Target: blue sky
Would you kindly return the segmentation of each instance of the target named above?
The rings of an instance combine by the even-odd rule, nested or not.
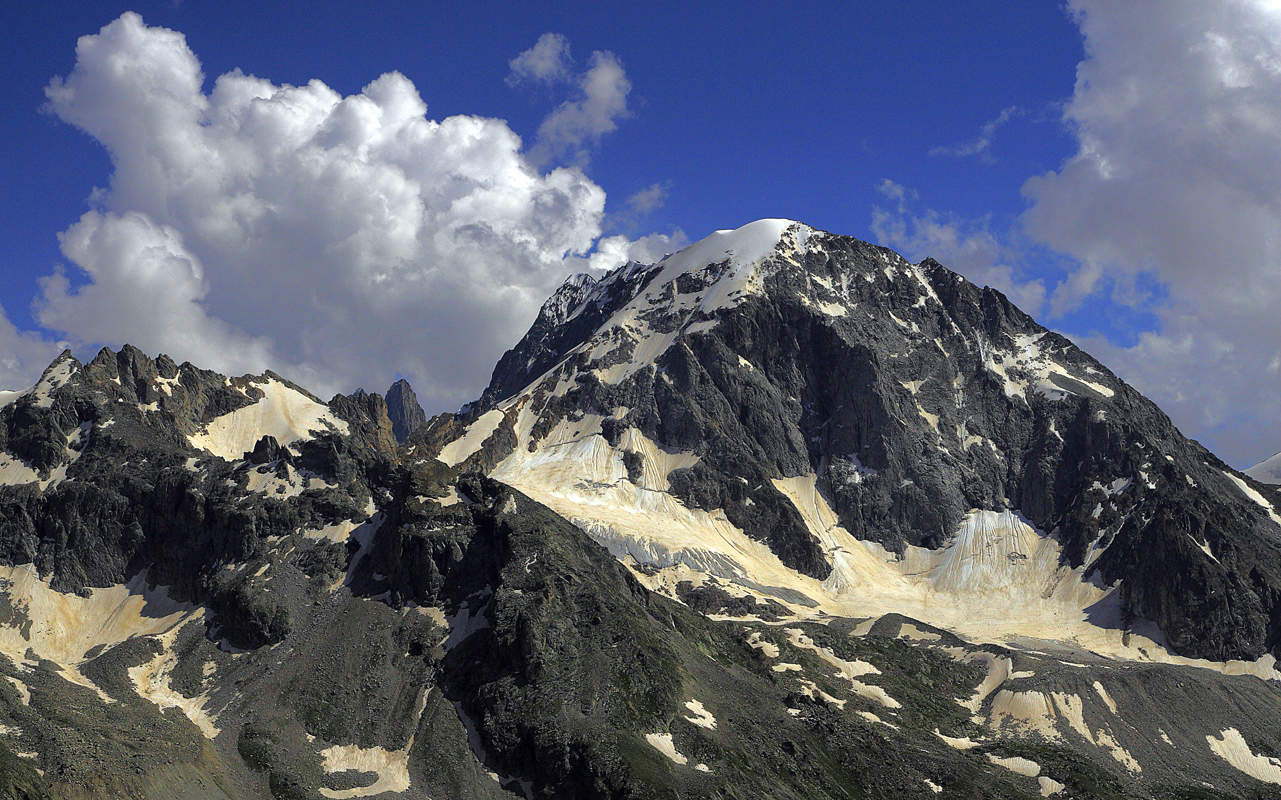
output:
[[[929,254],[1003,290],[1051,326],[1069,333],[1169,409],[1181,427],[1243,464],[1281,447],[1280,412],[1261,382],[1278,328],[1256,307],[1262,327],[1221,324],[1235,298],[1198,313],[1201,285],[1223,267],[1178,263],[1180,234],[1260,241],[1233,255],[1275,271],[1275,248],[1260,235],[1276,197],[1245,199],[1249,166],[1204,155],[1236,142],[1222,126],[1188,134],[1165,154],[1144,120],[1171,114],[1250,109],[1276,75],[1244,68],[1277,51],[1267,3],[1227,0],[1212,14],[1186,2],[1117,11],[1106,3],[923,2],[742,4],[729,13],[717,4],[371,4],[354,12],[348,4],[54,3],[0,11],[12,42],[0,55],[4,109],[0,244],[5,254],[0,299],[18,357],[0,361],[0,380],[25,379],[55,339],[81,350],[126,339],[182,356],[234,368],[272,357],[326,389],[378,388],[403,371],[440,409],[473,395],[497,352],[528,322],[537,297],[585,260],[554,255],[616,233],[656,249],[765,216],[782,216],[888,244],[916,259]],[[175,183],[147,187],[142,162],[171,118],[150,105],[131,112],[128,97],[158,96],[155,72],[181,68],[186,51],[204,72],[196,103],[212,92],[217,77],[237,69],[280,86],[318,79],[346,98],[387,72],[399,72],[425,103],[427,121],[462,115],[502,120],[485,131],[499,149],[510,130],[524,147],[477,167],[475,152],[430,174],[470,181],[478,168],[495,170],[478,183],[512,179],[511,159],[525,159],[557,199],[518,216],[525,238],[556,228],[529,256],[498,269],[463,264],[429,291],[474,299],[446,328],[488,325],[497,331],[464,355],[484,368],[455,369],[440,326],[414,331],[432,344],[405,363],[343,345],[319,346],[379,319],[402,329],[424,314],[380,296],[355,301],[334,327],[310,325],[306,337],[258,323],[266,312],[234,302],[253,286],[200,224],[200,198]],[[139,323],[152,310],[127,298],[153,292],[168,298],[170,283],[127,284],[127,267],[87,253],[116,241],[122,254],[156,252],[137,243],[158,236],[189,270],[174,296],[219,343],[213,354],[172,331],[186,325],[179,315]],[[1249,230],[1210,219],[1190,199],[1127,227],[1117,221],[1192,156],[1246,211],[1264,214]],[[290,240],[276,238],[255,268],[314,317],[341,302],[318,294],[290,269]],[[76,87],[76,42],[132,10],[146,23],[116,41]],[[162,27],[186,39],[103,89],[91,71],[145,51],[144,34]],[[514,75],[510,61],[549,32],[570,52],[551,79]],[[378,280],[411,280],[413,264],[439,271],[456,253],[442,246],[389,256],[409,265]],[[1117,86],[1151,87],[1128,117],[1105,102]],[[365,258],[351,237],[306,258]],[[585,88],[591,75],[608,78],[611,106],[593,106]],[[1253,159],[1277,145],[1275,129],[1250,130]],[[541,126],[567,104],[575,113],[556,139]],[[47,109],[46,87],[57,77],[77,90]],[[1228,358],[1241,364],[1219,376],[1185,367]],[[412,157],[448,161],[457,148],[444,146]],[[334,194],[360,192],[360,178],[348,176]],[[574,171],[573,187],[550,177],[557,166]],[[136,155],[114,164],[103,143]],[[541,217],[560,202],[571,221]],[[1214,398],[1199,393],[1208,376],[1219,388]],[[491,281],[503,302],[479,299]],[[125,99],[95,106],[91,93]],[[236,173],[222,183],[261,180]],[[306,214],[342,213],[325,205]],[[1092,80],[1077,84],[1083,63]]]
[[[76,38],[96,31],[126,10],[137,10],[148,23],[183,31],[210,79],[236,67],[283,84],[319,78],[343,94],[355,93],[383,72],[398,70],[415,82],[433,117],[470,113],[502,118],[529,139],[558,96],[506,86],[509,59],[550,30],[566,35],[578,59],[599,48],[618,54],[633,85],[633,115],[599,145],[587,173],[613,197],[625,197],[656,182],[671,181],[669,200],[645,219],[621,224],[635,234],[678,227],[692,237],[766,216],[786,216],[837,232],[867,236],[878,183],[885,177],[919,189],[933,206],[992,217],[1007,225],[1024,205],[1017,189],[1027,175],[1054,167],[1071,152],[1072,142],[1061,129],[1054,105],[1070,95],[1081,48],[1080,33],[1057,4],[985,2],[916,2],[872,4],[852,11],[841,4],[761,4],[728,14],[709,3],[703,14],[684,3],[628,4],[447,3],[353,15],[345,4],[178,3],[56,3],[8,11],[7,30],[20,31],[17,47],[4,51],[5,163],[3,244],[21,281],[5,281],[3,304],[13,320],[27,323],[32,280],[60,259],[55,235],[83,212],[89,190],[104,183],[111,166],[100,144],[41,110],[47,81],[72,70]],[[929,150],[978,136],[981,126],[1011,105],[1028,111],[997,133],[995,162],[930,156]]]

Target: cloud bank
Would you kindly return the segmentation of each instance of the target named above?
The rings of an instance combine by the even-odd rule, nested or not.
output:
[[[562,103],[541,122],[535,144],[531,151],[531,158],[538,164],[561,159],[580,165],[586,165],[590,150],[605,135],[617,129],[618,122],[631,114],[626,102],[632,86],[618,57],[608,51],[597,51],[592,54],[589,68],[577,78],[577,96]]]
[[[509,61],[508,86],[527,84],[554,85],[568,83],[575,87],[575,96],[564,101],[543,119],[538,129],[535,142],[529,153],[531,161],[537,165],[559,160],[585,167],[591,150],[604,135],[616,130],[619,121],[630,116],[627,99],[632,87],[621,62],[613,52],[593,51],[587,70],[576,76],[568,39],[561,34],[548,32],[541,35],[534,45]]]
[[[145,25],[141,17],[130,12],[77,43],[74,71],[45,89],[52,112],[106,147],[114,168],[108,187],[95,191],[91,210],[60,235],[61,251],[74,267],[44,278],[35,308],[40,323],[79,344],[128,342],[231,373],[276,368],[323,392],[385,386],[399,372],[409,376],[430,408],[452,408],[476,395],[500,353],[525,330],[538,306],[568,272],[670,248],[677,242],[660,234],[634,242],[614,236],[599,243],[606,194],[577,167],[539,168],[504,121],[470,115],[433,120],[413,84],[399,72],[384,74],[355,95],[342,96],[317,79],[297,87],[234,71],[218,76],[207,93],[200,63],[180,32]],[[592,143],[622,115],[629,84],[617,59],[598,52],[580,82],[581,96],[555,110],[538,133],[543,159]],[[549,80],[568,63],[568,42],[552,34],[512,61],[513,75]]]
[[[498,354],[520,334],[541,301],[567,272],[632,259],[652,260],[683,243],[681,235],[601,238],[606,194],[581,171],[596,143],[628,116],[631,84],[618,57],[601,50],[576,68],[565,37],[548,33],[510,62],[509,83],[552,86],[571,95],[545,118],[528,149],[504,121],[464,115],[434,120],[410,80],[394,72],[346,98],[319,81],[291,87],[233,70],[208,84],[183,36],[127,14],[78,43],[75,70],[46,87],[51,111],[104,144],[114,171],[83,217],[60,235],[68,267],[43,278],[35,315],[59,340],[18,330],[0,313],[0,382],[28,383],[62,344],[133,343],[231,372],[276,368],[324,391],[383,386],[398,371],[411,377],[430,406],[446,408],[473,397]],[[1170,412],[1176,422],[1239,465],[1281,449],[1281,316],[1281,89],[1281,7],[1273,0],[1194,2],[1072,0],[1069,7],[1084,35],[1086,53],[1062,118],[1076,139],[1076,152],[1060,167],[1025,182],[1028,208],[1015,232],[928,208],[908,189],[887,181],[872,229],[881,240],[917,257],[932,255],[1010,294],[1024,307],[1053,321],[1091,301],[1156,311],[1160,323],[1128,347],[1095,335],[1082,342]],[[1028,249],[1049,248],[1077,265],[1064,281],[1026,271]],[[1006,109],[970,141],[938,153],[990,158],[997,130],[1018,112]],[[623,214],[640,215],[662,203],[669,184],[655,183],[625,202]],[[1162,290],[1156,302],[1143,289],[1154,283]]]
[[[32,385],[41,372],[68,343],[52,340],[36,332],[21,331],[10,321],[2,308],[0,308],[0,390],[24,389]]]
[[[1281,313],[1281,49],[1281,6],[1273,0],[1107,2],[1103,0],[1075,0],[1069,5],[1085,37],[1086,58],[1079,66],[1074,94],[1065,107],[1064,120],[1077,139],[1077,152],[1056,171],[1029,179],[1023,189],[1031,205],[1022,219],[1028,234],[1080,263],[1059,306],[1067,309],[1109,284],[1114,302],[1140,306],[1151,301],[1136,286],[1141,278],[1155,279],[1169,295],[1155,309],[1161,323],[1129,348],[1096,336],[1084,344],[1166,409],[1180,426],[1203,437],[1227,458],[1246,465],[1281,447]]]

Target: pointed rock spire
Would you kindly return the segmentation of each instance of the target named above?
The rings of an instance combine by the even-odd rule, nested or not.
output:
[[[405,442],[413,431],[427,422],[426,414],[418,402],[410,384],[403,378],[393,383],[386,394],[386,400],[388,415],[392,422],[394,434],[398,442]]]

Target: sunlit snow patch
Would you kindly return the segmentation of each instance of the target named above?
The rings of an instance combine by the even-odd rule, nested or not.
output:
[[[645,735],[645,739],[652,747],[676,764],[684,766],[689,764],[689,758],[678,752],[674,745],[672,734],[668,733],[651,733]],[[693,768],[701,772],[711,772],[706,764],[700,763]]]
[[[47,580],[41,578],[32,565],[0,568],[0,580],[14,613],[11,624],[0,625],[0,651],[18,665],[35,666],[39,659],[46,659],[59,665],[61,677],[94,691],[105,702],[115,702],[79,671],[81,665],[95,648],[110,648],[132,637],[171,634],[187,622],[202,615],[202,610],[172,601],[162,589],[148,590],[140,577],[126,585],[90,589],[88,597],[54,591]]]
[[[253,403],[218,417],[208,422],[203,432],[190,436],[189,441],[194,448],[206,450],[228,461],[238,460],[247,452],[252,450],[257,441],[266,435],[273,436],[282,447],[310,437],[317,431],[334,430],[345,435],[348,431],[347,423],[331,413],[327,406],[280,382],[270,378],[254,385],[263,392],[263,396]]]
[[[1022,397],[1030,390],[1052,399],[1061,399],[1068,394],[1097,398],[1111,398],[1115,392],[1107,386],[1083,377],[1057,361],[1040,345],[1046,334],[1019,334],[1014,337],[1016,349],[1012,352],[998,349],[985,342],[980,342],[982,362],[987,370],[1003,380],[1005,394],[1011,398]]]
[[[1281,785],[1281,759],[1274,757],[1253,753],[1240,731],[1235,728],[1228,728],[1220,733],[1218,737],[1206,735],[1207,743],[1212,751],[1236,769],[1261,781]]]
[[[172,673],[178,662],[178,657],[173,648],[177,636],[182,627],[182,623],[157,637],[162,651],[147,663],[128,668],[127,673],[139,695],[152,702],[162,709],[177,708],[211,740],[221,731],[216,724],[216,718],[206,708],[208,697],[204,694],[189,698],[174,689],[171,682]]]
[[[706,710],[701,701],[696,700],[692,700],[685,703],[686,708],[691,712],[692,716],[687,716],[684,718],[692,724],[709,729],[716,729],[716,721],[714,716],[710,712]]]
[[[326,773],[337,773],[351,771],[366,773],[374,773],[377,777],[373,783],[366,786],[338,790],[321,787],[319,793],[334,800],[345,800],[349,798],[370,797],[387,793],[404,793],[412,786],[408,766],[409,756],[414,744],[419,723],[426,705],[430,689],[423,689],[415,708],[413,731],[404,747],[394,750],[378,747],[363,748],[355,745],[335,745],[322,750],[323,767]]]
[[[1278,514],[1272,504],[1257,491],[1240,478],[1226,471],[1223,474],[1240,490],[1242,494],[1265,510],[1271,520],[1281,526],[1281,515]]]
[[[494,409],[482,415],[466,428],[464,434],[441,449],[436,458],[450,466],[456,466],[464,461],[480,449],[484,442],[498,427],[504,416],[502,411]]]

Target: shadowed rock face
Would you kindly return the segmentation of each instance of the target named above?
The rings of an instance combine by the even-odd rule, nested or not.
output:
[[[1157,409],[1064,339],[1042,329],[995,292],[975,287],[931,261],[915,266],[867,243],[770,221],[651,267],[631,264],[598,280],[577,276],[559,290],[468,411],[420,425],[408,384],[321,400],[274,374],[230,378],[126,347],[83,364],[64,353],[32,391],[0,407],[0,789],[8,797],[273,798],[877,798],[928,797],[1261,798],[1281,786],[1278,682],[1265,665],[1186,665],[1104,657],[1070,641],[977,642],[904,614],[834,615],[785,580],[840,578],[838,550],[821,540],[825,525],[914,558],[969,531],[980,561],[992,530],[1052,534],[1058,556],[1113,593],[1119,624],[1157,622],[1172,650],[1220,658],[1276,651],[1278,528],[1265,507],[1275,491],[1242,478],[1176,431]],[[611,553],[594,539],[610,520],[573,518],[492,476],[551,475],[589,500],[623,488],[652,506],[654,535],[670,537],[678,512],[742,530],[778,556],[777,585],[744,580],[727,561],[645,563],[660,550]],[[797,504],[802,477],[830,509]],[[947,562],[942,578],[962,586],[970,564]],[[1002,540],[996,562],[1037,556]],[[556,457],[581,451],[583,470]]]
[[[427,418],[410,385],[405,379],[398,379],[389,389],[386,395],[388,415],[392,423],[394,434],[398,442],[405,442],[414,431],[426,424]]]

